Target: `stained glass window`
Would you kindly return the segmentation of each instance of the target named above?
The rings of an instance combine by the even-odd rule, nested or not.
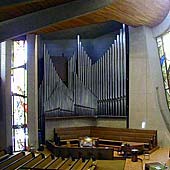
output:
[[[13,150],[16,151],[24,150],[27,148],[28,144],[28,138],[27,119],[27,70],[26,66],[27,60],[27,46],[26,41],[14,41],[14,54],[11,59],[11,67],[12,65],[11,72],[11,82],[12,102],[12,128],[13,128],[12,132],[13,146]]]
[[[162,72],[164,83],[165,90],[167,99],[167,101],[169,109],[170,109],[170,32],[168,32],[163,35],[157,38],[157,42],[159,54],[161,67],[162,68]]]

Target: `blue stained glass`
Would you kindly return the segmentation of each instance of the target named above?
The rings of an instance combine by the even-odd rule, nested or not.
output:
[[[163,65],[165,61],[165,55],[164,55],[160,58],[160,62],[162,66]]]

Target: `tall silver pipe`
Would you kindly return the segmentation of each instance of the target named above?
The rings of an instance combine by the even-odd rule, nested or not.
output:
[[[109,103],[110,107],[109,109],[110,111],[110,115],[114,114],[113,113],[113,109],[112,96],[112,87],[113,89],[112,84],[113,80],[112,67],[113,67],[112,62],[112,44],[109,50],[110,51],[109,62],[109,101],[110,105]]]
[[[96,68],[97,66],[96,71],[96,94],[98,97],[99,99],[99,85],[100,87],[99,80],[99,61],[96,62]]]
[[[50,74],[49,75],[50,78],[49,81],[50,79],[49,84],[49,107],[51,110],[51,98],[52,86],[51,88],[52,84],[52,65],[50,57],[49,59],[50,65],[49,66],[50,70]]]
[[[99,100],[98,105],[98,111],[100,114],[100,58],[98,61],[98,84],[97,82],[98,88],[98,102]]]
[[[47,83],[46,85],[47,81],[47,74],[46,76],[47,69],[46,62],[47,64],[46,57],[46,46],[44,43],[43,48],[44,62],[44,100],[45,98],[44,104],[44,108],[46,111],[46,107],[47,93],[47,87],[46,89],[47,85],[46,87]]]
[[[82,46],[82,54],[81,52],[82,58],[82,81],[84,85],[85,83],[85,59],[84,52],[84,48]]]
[[[118,104],[117,106],[118,102],[117,99],[118,101],[118,77],[117,79],[118,75],[118,71],[117,66],[118,65],[117,58],[117,42],[115,39],[114,44],[115,49],[114,47],[115,51],[114,49],[115,55],[114,59],[115,69],[114,68],[115,75],[114,73],[115,77],[115,84],[114,82],[115,86],[115,113],[117,116],[118,112]]]
[[[77,49],[77,53],[78,67],[78,76],[80,76],[80,64],[79,61],[80,63],[79,57],[80,59],[80,45],[81,47],[80,37],[81,36],[77,35],[77,47],[78,45]]]
[[[114,85],[115,81],[115,77],[114,68],[115,70],[114,66],[115,68],[114,63],[114,44],[112,44],[112,50],[111,48],[112,52],[111,59],[112,65],[111,70],[112,80],[111,84],[112,88],[111,87],[112,91],[112,95],[111,93],[112,99],[112,113],[115,114],[115,113],[114,106],[115,108],[114,104],[114,100],[115,96],[114,97],[115,89],[115,83]]]
[[[110,71],[110,47],[107,52],[108,56],[107,57],[107,101],[106,99],[107,103],[107,107],[108,115],[110,114],[110,101],[109,103],[110,97],[110,73],[109,75]]]
[[[121,78],[120,71],[120,37],[121,36],[117,35],[117,55],[118,63],[117,61],[118,65],[117,64],[118,68],[117,66],[118,76],[118,115],[120,116],[121,109],[120,102],[120,85],[121,87],[120,82],[120,76]]]
[[[46,71],[47,78],[46,87],[47,91],[46,94],[47,92],[46,105],[46,109],[48,109],[48,104],[49,90],[49,84],[48,86],[49,82],[49,64],[47,54],[47,50],[46,52],[46,61],[47,73]]]
[[[100,89],[101,93],[100,102],[101,100],[100,105],[100,114],[103,114],[104,111],[103,106],[104,92],[104,54],[101,59],[101,84]]]
[[[89,59],[89,88],[92,92],[92,85],[91,87],[92,83],[92,61],[93,60]]]
[[[51,72],[52,73],[51,78],[51,94],[50,98],[51,102],[51,109],[53,109],[53,88],[54,90],[53,85],[53,79],[54,75],[53,66],[52,59],[51,61],[52,65]]]
[[[85,87],[87,87],[87,66],[88,62],[87,55],[86,51],[84,51],[85,65]]]
[[[104,110],[103,108],[104,112],[103,114],[107,115],[105,114],[107,114],[106,105],[106,97],[107,99],[106,90],[106,83],[107,79],[106,72],[106,65],[107,67],[106,62],[106,58],[107,54],[105,52],[104,57],[104,73],[103,71],[104,75],[104,85],[103,83],[104,87],[103,85],[104,93],[104,99],[103,104]]]
[[[90,59],[91,58],[87,57],[87,86],[89,90],[90,88],[89,84],[90,80]]]
[[[94,66],[94,76],[93,83],[94,81],[93,85],[94,89],[94,93],[96,96],[96,84],[95,80],[96,72],[96,63]]]
[[[79,77],[82,82],[83,80],[83,64],[84,66],[83,59],[83,52],[84,50],[82,46],[82,42],[80,45],[81,45],[80,48],[80,59],[79,57],[80,61],[80,76]]]
[[[99,65],[96,67],[98,67],[96,76],[97,76],[98,81],[97,82],[97,94],[96,97],[97,95],[99,101],[100,96],[100,91],[99,93],[100,87],[100,60],[101,59],[97,60],[95,64]]]
[[[99,61],[99,71],[100,69],[99,76],[99,80],[100,78],[99,84],[100,82],[99,87],[99,114],[101,114],[102,106],[102,101],[101,103],[102,97],[102,82],[103,84],[102,79],[102,56]]]
[[[120,93],[121,98],[120,96],[121,102],[121,116],[125,115],[124,114],[124,96],[123,91],[124,93],[124,87],[123,82],[124,84],[124,79],[123,64],[124,60],[123,59],[123,31],[124,30],[120,29],[120,65],[121,79],[121,83],[120,81],[121,87],[121,95]]]
[[[106,105],[107,111],[107,115],[109,115],[109,58],[110,52],[108,48],[107,53],[107,57],[106,62],[107,64],[106,69],[107,81],[106,94],[107,92]]]
[[[126,35],[125,31],[126,33],[125,28],[125,24],[123,24],[123,33],[122,37],[124,38],[122,38],[123,44],[123,89],[124,103],[124,115],[126,115]]]
[[[68,62],[68,76],[67,74],[68,80],[68,87],[70,90],[70,80],[71,82],[70,78],[70,74],[71,66],[70,67],[71,62],[69,61],[72,59],[69,59]]]

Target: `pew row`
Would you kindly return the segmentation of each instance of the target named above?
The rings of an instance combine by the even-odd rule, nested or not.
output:
[[[42,153],[36,154],[28,152],[21,152],[11,157],[6,162],[10,164],[5,164],[1,161],[0,164],[2,163],[6,166],[1,168],[0,169],[4,170],[41,170],[45,169],[52,170],[94,170],[96,166],[96,161],[95,163],[92,159],[84,160],[82,158],[78,159],[72,158],[74,157],[64,158],[60,157],[56,157],[52,154],[46,155],[46,156]]]
[[[33,159],[29,159],[31,160],[23,164],[18,168],[19,170],[32,168],[32,167],[36,166],[39,162],[45,158],[45,155],[42,153],[38,155],[37,156],[32,158]]]
[[[114,154],[114,149],[112,148],[107,148],[107,149],[103,147],[92,147],[94,148],[88,147],[82,147],[84,148],[78,147],[71,147],[59,146],[55,145],[52,141],[46,141],[46,145],[49,150],[56,156],[58,157],[67,158],[71,157],[77,159],[78,159],[82,158],[83,160],[86,159],[90,159],[97,160],[95,159],[101,160],[105,160],[103,159],[109,160],[113,160]]]
[[[28,154],[22,157],[17,159],[13,162],[6,166],[1,169],[4,170],[12,170],[16,169],[20,166],[26,162],[27,162],[33,158],[34,157],[35,157],[34,153],[28,153]]]
[[[151,150],[157,147],[157,130],[149,130],[137,129],[117,128],[101,127],[91,126],[88,126],[84,127],[75,127],[59,128],[55,128],[54,131],[54,140],[57,146],[58,145],[66,145],[67,142],[74,145],[75,144],[76,146],[79,142],[80,137],[86,136],[99,138],[98,142],[98,146],[115,146],[115,151],[117,147],[117,146],[121,146],[124,143],[128,143],[130,144],[135,143],[139,143],[143,145],[145,151],[146,150]]]
[[[11,164],[17,160],[25,156],[25,152],[21,152],[15,155],[11,155],[8,159],[3,160],[5,161],[0,162],[0,169],[1,169]]]

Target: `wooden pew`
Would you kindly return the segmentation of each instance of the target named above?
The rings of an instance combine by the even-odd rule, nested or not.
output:
[[[84,127],[79,127],[63,128],[55,128],[54,131],[54,135],[56,135],[60,137],[60,139],[78,139],[80,137],[84,136],[88,136],[90,135],[91,127],[91,126],[88,126]]]
[[[82,157],[82,158],[87,159],[93,158],[96,159],[105,159],[112,160],[113,158],[113,152],[114,152],[113,148],[109,148],[105,149],[104,147],[95,147],[97,148],[86,147],[82,148],[78,147],[71,147],[57,146],[53,143],[49,141],[46,141],[47,148],[56,156],[65,158],[70,157],[78,159]]]
[[[82,163],[82,158],[78,159],[77,160],[70,168],[70,170],[77,170],[78,168]]]
[[[91,135],[95,137],[96,136],[100,137],[99,138],[115,140],[119,141],[132,142],[139,142],[148,143],[148,139],[151,146],[152,144],[151,148],[157,146],[157,131],[155,130],[151,130],[133,129],[120,128],[98,127],[94,127],[92,128],[91,129]]]
[[[35,166],[35,164],[39,163],[44,157],[45,159],[45,155],[41,153],[42,154],[37,155],[39,156],[34,157],[28,162],[27,162],[20,167],[19,170],[33,168],[31,167]]]
[[[87,162],[82,169],[83,170],[88,170],[91,165],[92,165],[93,161],[92,159],[88,160]]]
[[[81,164],[78,165],[76,170],[82,170],[85,165],[86,165],[89,160],[85,160],[84,163],[82,160]]]
[[[11,155],[7,153],[6,150],[1,150],[0,153],[0,162],[1,162],[6,159]]]
[[[66,158],[62,160],[63,161],[59,163],[55,168],[56,170],[57,168],[57,170],[65,164],[69,159],[70,158]]]
[[[39,162],[37,163],[39,164],[34,164],[36,165],[31,168],[35,169],[44,169],[47,165],[48,167],[48,163],[49,165],[52,161],[53,160],[55,159],[54,155],[51,154],[49,155],[45,158],[43,159]]]
[[[69,170],[72,164],[75,164],[73,163],[77,160],[72,160],[72,158],[70,158],[63,164],[61,164],[63,165],[58,168],[60,170]]]
[[[7,166],[1,169],[6,170],[13,170],[19,167],[20,166],[34,157],[35,157],[34,153],[28,153],[30,154],[23,156],[25,157],[20,157],[22,158],[18,159]]]
[[[1,170],[4,166],[5,167],[15,161],[25,156],[25,152],[21,152],[15,155],[10,156],[9,158],[1,162],[0,163],[0,168]]]
[[[155,147],[157,147],[157,132],[158,131],[154,130],[132,129],[120,128],[98,127],[93,126],[89,126],[85,127],[79,127],[59,128],[55,128],[54,131],[54,140],[56,137],[60,139],[60,145],[66,145],[67,142],[77,143],[80,137],[86,136],[97,137],[100,139],[99,142],[100,143],[100,140],[102,144],[104,144],[104,140],[109,140],[113,142],[137,142],[142,143],[147,146],[148,144],[148,148],[151,149]]]
[[[0,162],[6,159],[11,155],[8,154],[4,154],[6,155],[0,156]]]
[[[58,158],[49,164],[47,168],[45,169],[56,169],[57,166],[62,164],[63,161],[65,161],[65,159],[63,159],[60,157]]]

